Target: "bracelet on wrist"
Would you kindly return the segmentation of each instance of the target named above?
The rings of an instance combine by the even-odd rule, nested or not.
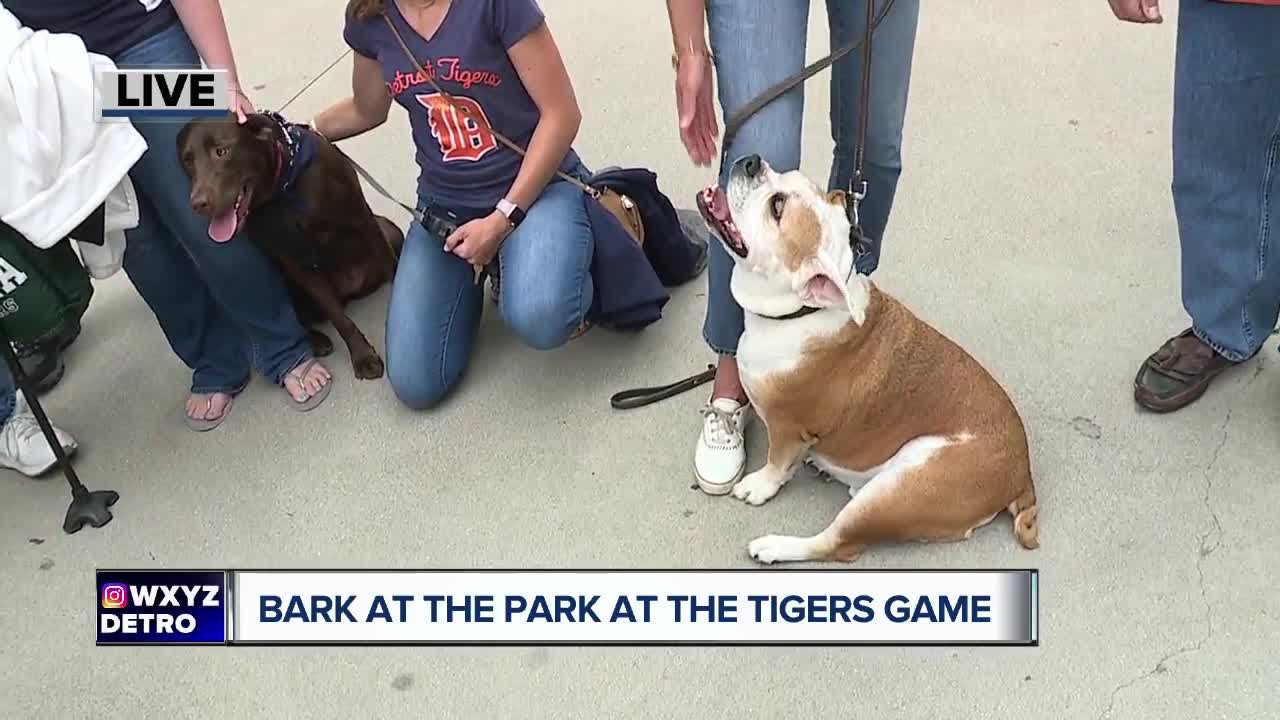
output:
[[[703,57],[714,63],[715,58],[704,39],[700,38],[696,40],[692,37],[688,39],[687,46],[683,48],[677,47],[671,56],[672,70],[678,70],[682,59],[689,56]]]

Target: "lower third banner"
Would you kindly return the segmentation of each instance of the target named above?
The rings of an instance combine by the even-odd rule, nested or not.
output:
[[[1038,645],[1038,576],[1035,570],[914,571],[776,570],[601,571],[389,571],[99,571],[98,644],[375,645],[983,645],[1028,646]]]

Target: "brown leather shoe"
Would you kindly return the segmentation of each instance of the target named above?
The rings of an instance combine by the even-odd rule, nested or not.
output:
[[[1142,364],[1135,379],[1135,399],[1138,404],[1152,411],[1162,413],[1175,411],[1187,406],[1202,396],[1214,378],[1228,368],[1237,364],[1219,354],[1188,329],[1169,340]]]

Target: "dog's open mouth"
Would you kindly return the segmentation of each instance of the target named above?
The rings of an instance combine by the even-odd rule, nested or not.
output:
[[[727,198],[724,192],[717,186],[711,186],[697,195],[697,206],[705,222],[718,234],[725,245],[735,254],[743,258],[747,258],[747,249],[740,233],[732,217]]]
[[[230,240],[242,225],[249,212],[251,196],[251,191],[246,186],[237,197],[232,207],[210,219],[208,230],[209,237],[216,242],[224,243]]]

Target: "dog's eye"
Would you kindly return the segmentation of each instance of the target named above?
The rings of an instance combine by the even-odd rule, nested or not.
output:
[[[225,156],[228,152],[228,148],[224,146],[219,147],[215,148],[215,155],[220,158]]]
[[[776,220],[781,220],[786,203],[786,199],[785,195],[779,193],[774,195],[770,198],[769,205],[772,216]]]

